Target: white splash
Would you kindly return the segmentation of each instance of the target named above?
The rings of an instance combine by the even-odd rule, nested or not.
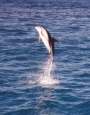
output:
[[[48,76],[43,76],[39,79],[39,83],[42,85],[54,85],[59,83],[59,81]]]
[[[52,57],[49,57],[46,63],[44,63],[44,68],[43,66],[44,71],[43,74],[41,74],[38,82],[42,85],[48,86],[49,85],[54,85],[59,83],[59,80],[54,78],[55,77],[51,74],[52,70],[56,69],[55,68],[55,64],[53,64],[53,60]]]
[[[51,56],[45,61],[44,62],[42,66],[41,65],[42,69],[41,67],[42,71],[40,73],[40,71],[37,73],[31,73],[27,76],[28,80],[27,79],[28,84],[32,87],[38,85],[39,85],[43,87],[52,87],[60,83],[60,79],[59,81],[58,79],[55,73],[54,73],[56,66],[54,62],[53,61],[53,57]]]

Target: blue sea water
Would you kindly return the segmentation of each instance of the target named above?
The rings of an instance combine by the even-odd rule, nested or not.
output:
[[[28,0],[0,0],[0,115],[90,115],[90,1],[88,0]],[[53,61],[48,55],[48,53],[42,42],[38,42],[38,35],[35,30],[35,25],[44,25],[48,30],[58,41],[55,45],[55,53]]]

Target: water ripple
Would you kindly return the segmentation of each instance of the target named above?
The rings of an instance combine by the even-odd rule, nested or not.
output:
[[[62,1],[61,0],[56,2],[49,1],[39,2],[35,3],[35,0],[31,1],[26,0],[26,3],[15,0],[14,2],[10,3],[10,1],[3,3],[3,1],[1,0],[0,9],[0,115],[60,115],[90,115],[90,14],[89,1],[84,3],[84,1],[82,0],[76,2],[72,0],[72,2],[67,2],[66,0]],[[37,34],[35,33],[34,26],[39,24],[46,26],[50,32],[58,41],[55,45],[55,53],[54,60],[48,57],[48,53],[42,43],[39,43]]]

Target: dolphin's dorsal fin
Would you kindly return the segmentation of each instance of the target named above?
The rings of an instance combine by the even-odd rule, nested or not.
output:
[[[58,40],[52,37],[52,42],[58,42]]]

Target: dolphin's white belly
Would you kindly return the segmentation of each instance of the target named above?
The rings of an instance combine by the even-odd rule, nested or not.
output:
[[[49,43],[49,38],[45,38],[45,37],[41,35],[42,36],[40,36],[43,42],[47,49],[48,49],[49,53],[51,52],[50,49],[51,49]]]

